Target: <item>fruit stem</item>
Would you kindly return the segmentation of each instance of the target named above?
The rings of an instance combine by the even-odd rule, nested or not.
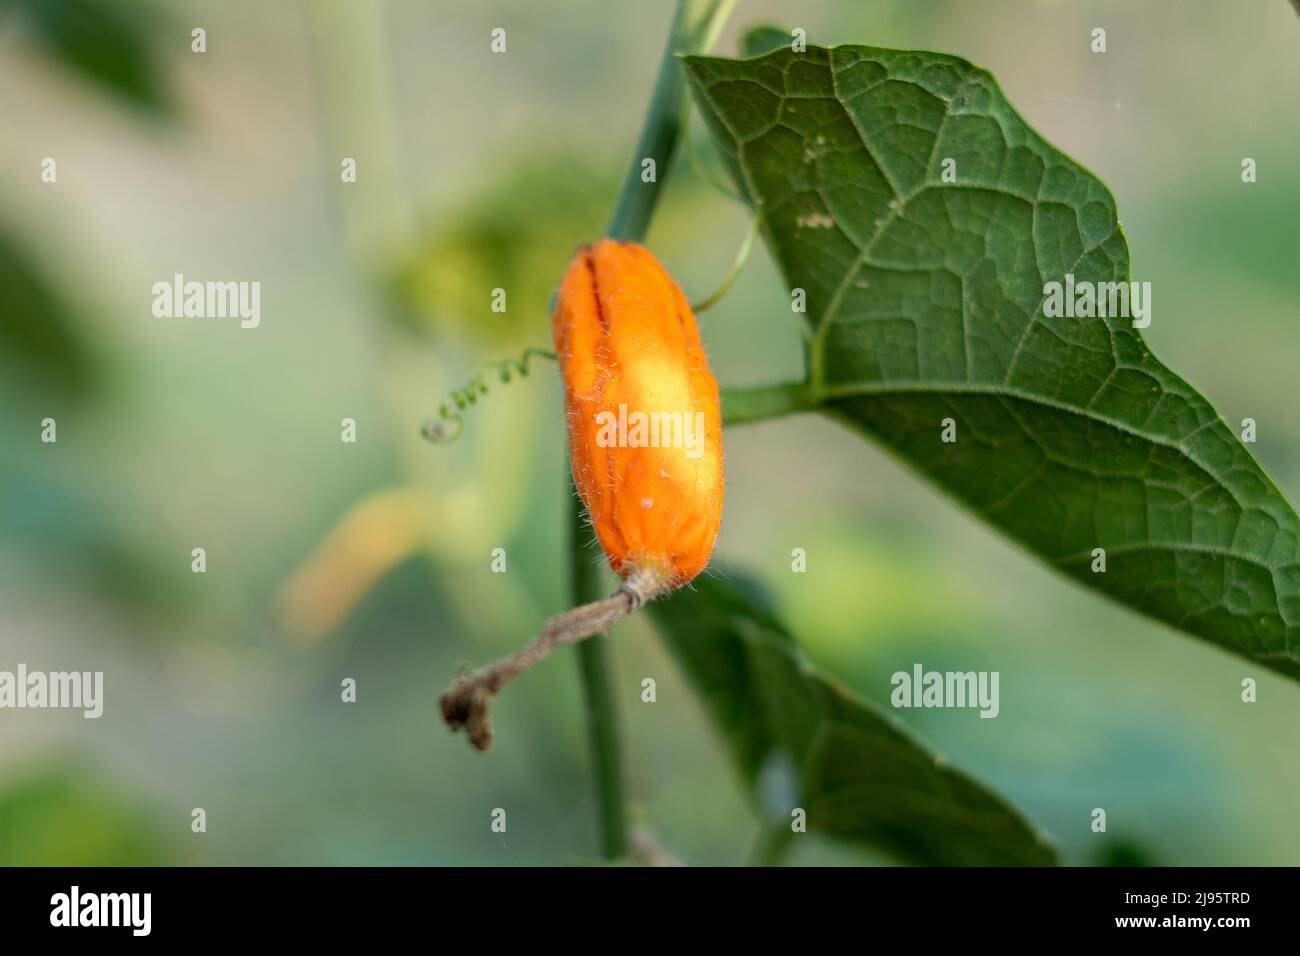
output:
[[[556,648],[581,642],[608,630],[621,618],[662,592],[665,580],[656,570],[646,569],[633,573],[614,594],[607,598],[582,604],[550,619],[540,633],[513,653],[471,674],[458,678],[440,700],[440,707],[445,721],[453,731],[465,729],[472,745],[480,750],[489,750],[493,736],[488,712],[491,700],[507,683],[548,656]]]

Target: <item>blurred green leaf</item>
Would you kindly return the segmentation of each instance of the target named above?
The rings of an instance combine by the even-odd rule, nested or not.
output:
[[[170,112],[170,103],[154,36],[159,32],[159,12],[143,5],[126,3],[121,0],[0,0],[0,13],[7,9],[17,12],[29,27],[35,38],[56,60],[88,81],[138,107],[160,114]],[[175,42],[188,44],[188,33],[177,35]]]
[[[138,538],[139,520],[127,509],[107,510],[92,492],[64,481],[49,470],[33,469],[12,456],[12,450],[0,447],[0,543],[20,548],[25,566],[57,568],[59,575],[80,585],[92,587],[115,606],[169,616],[180,615],[193,608],[193,577],[188,571],[188,557],[178,561],[145,549]],[[39,419],[32,420],[32,435],[37,434]]]
[[[659,629],[725,735],[765,817],[789,828],[793,807],[806,809],[808,827],[888,853],[906,862],[931,865],[1051,865],[1056,861],[1053,849],[1016,810],[992,792],[939,759],[890,716],[863,701],[806,662],[790,636],[774,617],[732,584],[704,577],[650,608]]]
[[[24,775],[0,790],[0,866],[154,866],[174,863],[156,829],[151,814],[120,797],[103,780],[71,766],[54,766]]]
[[[547,326],[549,298],[575,248],[600,234],[617,181],[581,157],[566,154],[531,157],[513,163],[469,197],[458,210],[430,221],[413,253],[394,268],[388,282],[399,317],[411,328],[437,330],[462,329],[488,342],[534,340]],[[507,311],[491,311],[491,290],[506,289]]]
[[[1294,677],[1300,676],[1300,522],[1290,504],[1204,397],[1155,359],[1128,318],[1047,318],[1042,307],[1046,281],[1127,282],[1130,259],[1112,196],[1098,180],[1044,141],[1022,121],[987,73],[949,55],[847,46],[796,54],[787,49],[748,61],[693,57],[685,61],[706,117],[761,218],[766,237],[791,287],[805,290],[810,402],[883,444],[990,523],[1062,572],[1132,608]],[[956,182],[942,181],[942,160],[955,159]],[[955,443],[940,440],[943,421],[955,422]],[[1106,549],[1105,573],[1092,571],[1097,548]]]
[[[96,363],[63,303],[16,244],[0,233],[0,367],[8,377],[22,374],[62,392],[79,395],[92,385],[97,371]]]

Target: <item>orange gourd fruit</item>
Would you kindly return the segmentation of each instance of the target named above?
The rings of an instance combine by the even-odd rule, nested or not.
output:
[[[553,335],[563,377],[573,479],[610,565],[624,581],[611,597],[575,607],[550,619],[540,633],[515,653],[456,680],[439,701],[444,720],[453,731],[465,730],[473,747],[488,750],[493,738],[488,703],[503,686],[557,648],[603,632],[646,601],[692,580],[708,563],[718,531],[723,495],[723,460],[719,393],[702,348],[694,315],[677,285],[650,252],[636,243],[601,240],[578,250],[561,282],[553,317]]]
[[[640,244],[603,239],[577,250],[557,294],[552,330],[563,377],[573,480],[612,569],[628,582],[636,576],[655,594],[685,584],[707,566],[718,531],[724,490],[722,428],[718,388],[703,351],[695,318],[682,292],[655,257]]]

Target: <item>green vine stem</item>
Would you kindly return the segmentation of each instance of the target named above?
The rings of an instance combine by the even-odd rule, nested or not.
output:
[[[709,49],[736,0],[679,0],[643,128],[606,233],[611,238],[629,241],[642,241],[648,228],[678,140],[682,115],[681,104],[686,91],[683,70],[676,57]],[[614,698],[607,638],[597,636],[577,646],[601,817],[602,853],[609,861],[626,857],[629,847],[627,800],[622,761],[621,738]],[[571,601],[576,607],[602,598],[599,568],[587,543],[592,539],[584,510],[570,483],[570,543]],[[655,160],[656,181],[642,182],[642,159]]]
[[[627,855],[629,848],[628,815],[621,751],[621,735],[613,690],[612,667],[606,636],[595,636],[577,645],[580,676],[584,691],[586,724],[595,773],[596,793],[600,815],[601,851],[605,859],[618,860]],[[584,507],[574,488],[570,476],[569,489],[571,500],[569,559],[573,605],[578,606],[603,598],[597,552],[591,546],[593,536]]]
[[[723,388],[720,393],[724,427],[746,424],[800,412],[816,410],[817,406],[816,397],[807,382],[785,383],[744,388]]]
[[[660,64],[658,75],[638,143],[621,188],[615,210],[605,233],[612,239],[642,241],[647,231],[678,140],[682,118],[681,104],[686,93],[684,71],[677,59],[679,55],[705,52],[712,44],[737,0],[678,0],[670,37]],[[655,182],[642,182],[642,159],[654,158],[656,171]]]

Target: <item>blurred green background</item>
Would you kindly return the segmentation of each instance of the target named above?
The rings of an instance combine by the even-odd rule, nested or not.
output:
[[[595,860],[596,822],[575,659],[565,651],[516,683],[494,710],[499,742],[483,757],[440,725],[435,700],[460,665],[511,650],[564,604],[564,423],[554,365],[486,396],[453,446],[435,447],[418,437],[419,424],[484,361],[548,343],[547,299],[574,247],[600,233],[631,150],[672,11],[670,3],[584,2],[130,2],[0,0],[0,668],[104,670],[105,713],[0,710],[0,863],[537,864]],[[821,418],[799,417],[727,433],[728,493],[714,573],[755,572],[812,657],[868,698],[887,703],[891,672],[912,668],[1001,671],[1001,717],[990,722],[969,711],[900,711],[900,716],[953,761],[1006,794],[1059,840],[1070,863],[1300,864],[1300,687],[1108,604],[1051,573],[917,481],[885,454]],[[1138,279],[1153,283],[1153,350],[1211,398],[1230,423],[1258,420],[1257,455],[1293,500],[1300,499],[1296,222],[1300,220],[1300,20],[1285,1],[741,2],[716,50],[734,54],[741,30],[763,20],[804,27],[810,42],[929,48],[961,55],[991,70],[1028,122],[1106,181],[1118,199]],[[628,621],[615,634],[616,676],[636,819],[688,863],[739,864],[753,847],[757,826],[718,736],[644,620]],[[779,275],[759,249],[733,291],[700,321],[715,373],[724,385],[757,384],[800,375],[800,340]],[[647,243],[695,300],[720,282],[748,226],[744,212],[679,161]],[[234,320],[154,319],[151,285],[180,271],[189,279],[261,281],[262,327],[245,331]],[[875,862],[811,835],[795,842],[794,863]],[[808,574],[790,573],[791,548],[808,550]],[[341,158],[357,159],[359,182],[340,183]],[[1108,53],[1089,52],[1094,26],[1108,29]],[[1258,703],[1240,702],[1241,678],[1259,681]],[[1242,157],[1258,160],[1259,182],[1240,182]],[[489,832],[494,807],[508,810],[508,833]],[[488,51],[495,26],[507,29],[508,53]],[[1089,831],[1096,806],[1108,809],[1109,833]],[[57,419],[58,444],[40,443],[44,417]],[[342,418],[357,419],[358,443],[340,442]],[[489,311],[494,287],[508,290],[509,312]],[[508,549],[508,573],[490,573],[495,547]],[[645,676],[658,680],[657,703],[639,701]],[[57,159],[58,183],[41,183],[43,158]],[[705,164],[713,160],[698,117],[692,127]],[[192,28],[207,30],[207,53],[190,52]],[[207,833],[190,832],[193,807],[207,810]],[[194,547],[207,549],[207,573],[190,572]],[[357,703],[340,702],[345,677],[357,679]]]

